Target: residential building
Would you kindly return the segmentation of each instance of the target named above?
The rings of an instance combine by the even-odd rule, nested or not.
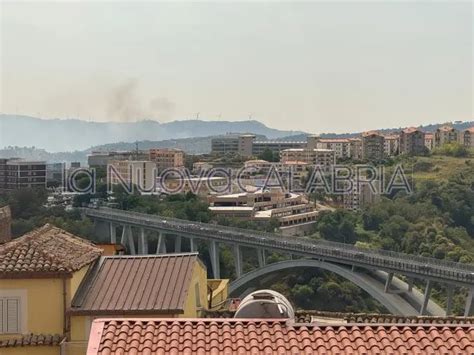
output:
[[[425,141],[425,146],[429,151],[433,150],[434,146],[434,134],[432,133],[425,133],[425,138],[424,143]]]
[[[362,139],[360,138],[349,138],[350,146],[350,158],[354,160],[362,160]]]
[[[265,160],[257,159],[253,159],[255,160],[248,160],[244,162],[244,166],[246,170],[253,170],[257,172],[262,172],[267,170],[270,169],[273,163],[269,162]]]
[[[6,355],[15,354],[43,355],[60,354],[60,343],[68,342],[68,349],[62,349],[61,354],[74,355],[84,354],[92,321],[100,316],[111,317],[125,316],[130,317],[157,318],[198,317],[210,309],[216,310],[227,299],[228,280],[208,280],[206,267],[198,258],[197,253],[184,253],[130,256],[103,256],[111,253],[122,252],[116,248],[110,248],[106,251],[90,242],[50,225],[46,225],[21,237],[0,245],[0,353]]]
[[[329,171],[335,163],[335,154],[334,150],[326,149],[319,149],[297,148],[291,149],[285,149],[280,152],[280,159],[281,163],[294,162],[296,161],[305,163],[309,165],[319,165],[324,171]]]
[[[130,184],[139,186],[143,190],[154,190],[157,171],[155,163],[150,161],[115,160],[109,162],[107,173],[108,177],[110,180],[111,184],[117,185],[118,184],[124,184],[124,186],[130,186]]]
[[[318,149],[325,149],[334,150],[336,159],[345,159],[350,157],[350,140],[345,138],[321,138],[317,139],[308,137],[308,148]]]
[[[231,194],[210,196],[209,201],[210,205],[209,209],[213,214],[222,216],[239,218],[258,221],[267,221],[273,218],[277,219],[279,223],[279,227],[283,234],[288,235],[302,234],[310,228],[311,224],[315,222],[319,212],[311,202],[307,200],[304,195],[286,192],[281,191],[279,188],[271,188],[267,190],[260,189],[254,192],[244,192]]]
[[[403,129],[400,133],[400,154],[418,155],[422,155],[426,151],[425,138],[425,133],[419,129],[414,127]]]
[[[166,169],[175,168],[184,168],[184,151],[177,149],[149,149],[149,160],[155,163],[159,173]]]
[[[177,253],[171,254],[131,256],[102,256],[96,265],[83,279],[72,301],[69,313],[71,317],[71,338],[80,341],[87,341],[91,324],[94,318],[125,316],[129,317],[188,318],[200,317],[213,303],[208,298],[208,288],[207,269],[198,257],[198,253]],[[227,298],[227,290],[228,280],[213,280],[215,290],[222,285],[221,294],[213,293],[213,297]],[[216,298],[212,298],[215,305]]]
[[[399,154],[400,136],[395,134],[390,134],[392,135],[385,135],[384,138],[384,153],[386,157],[394,156]]]
[[[358,188],[355,182],[353,188],[350,192],[343,194],[343,204],[344,208],[348,210],[352,210],[356,211],[369,206],[379,201],[380,201],[381,195],[379,191],[373,191],[368,184],[361,184]]]
[[[51,225],[46,225],[23,236],[0,245],[0,302],[4,311],[0,313],[2,318],[0,324],[0,341],[8,340],[13,345],[0,350],[1,354],[31,354],[35,355],[50,354],[59,354],[59,343],[70,331],[67,318],[67,308],[80,283],[94,261],[100,257],[102,250],[91,243],[75,236]],[[38,338],[43,339],[41,346],[37,346]]]
[[[462,143],[465,147],[469,148],[473,148],[474,146],[474,127],[471,127],[461,132],[461,137]]]
[[[10,207],[8,205],[0,208],[0,244],[2,244],[11,240],[11,225],[12,219]]]
[[[139,353],[174,354],[352,354],[474,354],[474,327],[470,324],[459,324],[429,323],[412,324],[407,322],[391,323],[381,323],[377,321],[364,323],[349,323],[341,319],[319,319],[296,323],[294,319],[266,319],[261,316],[249,319],[229,318],[212,318],[188,320],[172,319],[143,319],[103,318],[95,320],[92,326],[87,355],[113,355]]]
[[[15,190],[25,188],[46,188],[46,161],[31,161],[14,158],[11,159],[0,159],[0,191],[4,191]]]
[[[458,130],[451,126],[442,126],[435,131],[435,147],[440,147],[444,145],[444,144],[453,143],[460,143],[460,134]]]
[[[361,139],[362,141],[362,159],[369,161],[378,161],[383,160],[385,156],[384,151],[385,141],[384,136],[375,131],[363,132]]]

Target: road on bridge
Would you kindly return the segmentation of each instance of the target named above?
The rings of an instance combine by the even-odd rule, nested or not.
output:
[[[381,270],[391,273],[396,273],[415,278],[434,281],[472,288],[474,284],[474,265],[453,262],[383,250],[375,250],[359,248],[352,245],[298,237],[285,237],[277,234],[236,228],[164,217],[115,209],[103,208],[94,209],[88,208],[82,208],[82,213],[88,217],[97,220],[161,231],[167,233],[207,240],[213,240],[221,243],[260,248],[298,255],[372,270]]]

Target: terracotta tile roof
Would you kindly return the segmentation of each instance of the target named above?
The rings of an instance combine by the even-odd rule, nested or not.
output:
[[[322,138],[318,140],[320,141],[318,142],[325,143],[349,143],[349,139],[347,138]]]
[[[66,275],[78,270],[97,259],[101,255],[102,250],[86,240],[75,236],[59,228],[47,224],[42,227],[36,229],[31,232],[4,244],[0,245],[0,278],[20,278],[49,277],[62,275]]]
[[[455,130],[454,127],[450,126],[443,126],[438,128],[439,131],[443,131],[447,132]]]
[[[418,131],[419,131],[419,129],[415,127],[409,127],[402,130],[402,132],[406,134],[412,133]]]
[[[114,314],[160,314],[183,313],[186,298],[190,284],[194,267],[198,261],[198,253],[185,253],[181,254],[169,254],[138,256],[103,256],[82,282],[72,302],[71,313],[78,314],[109,315]]]
[[[464,132],[467,132],[474,133],[474,126],[472,127],[470,127],[464,130]]]
[[[0,341],[0,348],[14,347],[37,346],[59,346],[59,345],[63,339],[63,336],[58,334],[27,334],[29,335],[24,335],[18,338],[4,339]]]
[[[364,137],[366,137],[375,135],[379,135],[381,134],[377,131],[365,131],[367,132],[363,132],[362,135]]]
[[[360,324],[347,324],[325,325],[291,323],[285,320],[229,319],[98,319],[92,324],[87,355],[138,354],[305,354],[399,354],[403,353],[424,354],[469,354],[474,352],[474,326],[468,326],[381,324],[364,325]]]
[[[343,322],[348,323],[360,323],[365,324],[369,323],[386,324],[446,324],[470,324],[474,325],[474,316],[467,317],[459,316],[402,316],[389,314],[353,313],[335,312],[312,310],[295,310],[295,319],[297,323],[310,323],[320,318],[326,318],[339,319]],[[214,311],[208,310],[204,312],[204,318],[233,318],[236,310],[240,301],[239,299],[229,299],[229,310],[220,310]]]

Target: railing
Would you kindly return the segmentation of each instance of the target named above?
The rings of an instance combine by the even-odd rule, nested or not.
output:
[[[465,264],[384,250],[375,250],[360,248],[348,244],[305,238],[291,238],[271,233],[190,221],[173,218],[169,218],[141,213],[104,208],[98,209],[83,209],[86,215],[93,217],[147,226],[165,230],[188,233],[206,239],[214,239],[233,243],[246,244],[265,248],[298,253],[314,257],[330,258],[340,262],[349,261],[359,265],[376,266],[382,268],[415,274],[430,276],[441,279],[452,280],[474,285],[474,265]]]

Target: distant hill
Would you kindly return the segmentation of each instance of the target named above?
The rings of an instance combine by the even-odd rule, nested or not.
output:
[[[76,119],[55,119],[47,120],[29,116],[11,115],[1,114],[0,119],[0,149],[9,146],[33,146],[52,152],[57,152],[85,150],[92,146],[119,142],[156,141],[220,135],[230,132],[251,132],[272,139],[303,132],[284,131],[267,127],[260,122],[253,120],[231,122],[227,121],[207,121],[195,120],[175,121],[167,123],[161,123],[149,120],[123,123],[117,122],[89,122]]]
[[[289,132],[269,128],[256,121],[234,122],[212,122],[192,120],[188,121],[178,121],[162,124],[152,121],[146,121],[134,123],[98,123],[75,120],[54,120],[50,121],[24,116],[12,116],[0,115],[0,158],[18,157],[27,159],[44,160],[51,162],[74,161],[87,162],[87,155],[92,151],[134,150],[138,142],[138,149],[161,148],[179,148],[190,154],[202,154],[209,153],[211,149],[211,138],[230,132],[250,132],[256,134],[259,140],[271,139],[291,141],[305,141],[308,134],[301,132]],[[140,139],[142,135],[162,136],[163,132],[179,131],[174,139]],[[319,136],[326,138],[345,138],[358,136],[361,132],[340,134],[332,133],[324,133]],[[474,126],[474,121],[451,123],[456,128],[461,130]],[[419,127],[426,132],[432,132],[444,124],[433,124]],[[378,129],[382,133],[399,132],[402,128]],[[89,145],[84,148],[72,148],[91,141],[97,142]],[[192,133],[184,130],[194,128],[194,135],[190,137],[179,138]],[[40,143],[57,149],[40,148]],[[12,117],[19,117],[16,124],[12,124]],[[67,147],[63,151],[57,150],[61,146]],[[159,133],[154,132],[153,127],[158,127]],[[220,124],[220,128],[211,127]],[[104,140],[99,134],[104,134]]]

